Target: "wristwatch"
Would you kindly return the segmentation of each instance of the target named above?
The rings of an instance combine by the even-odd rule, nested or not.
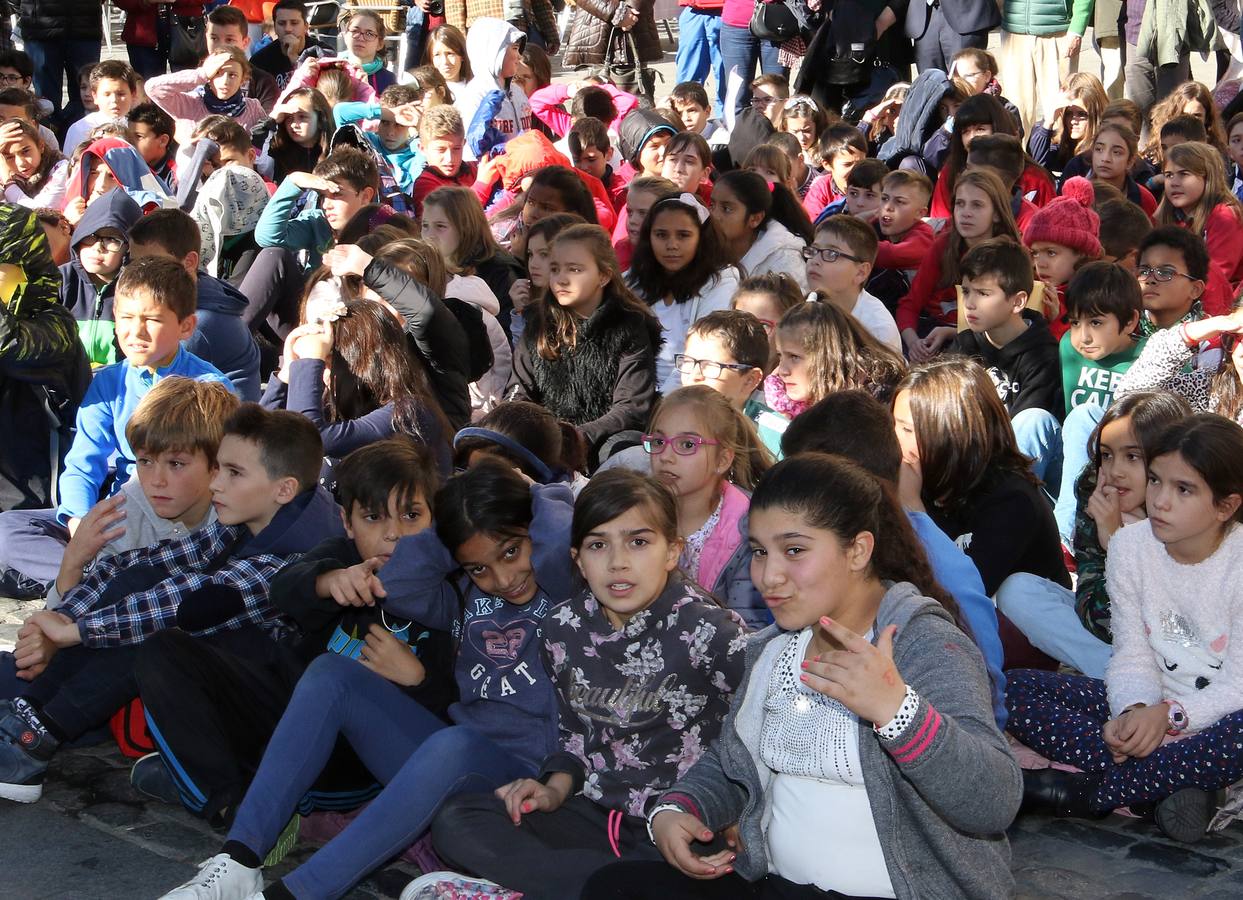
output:
[[[1163,701],[1168,707],[1168,722],[1167,735],[1174,736],[1183,733],[1189,726],[1189,718],[1184,707],[1179,701],[1167,699]]]

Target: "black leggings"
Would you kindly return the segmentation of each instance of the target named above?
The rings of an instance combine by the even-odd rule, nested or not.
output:
[[[287,249],[269,247],[260,250],[250,258],[251,254],[243,254],[228,280],[245,295],[248,305],[243,317],[251,330],[269,337],[279,345],[290,330],[298,324],[300,306],[306,277],[294,253]]]
[[[690,878],[664,862],[627,861],[613,864],[597,871],[587,882],[580,896],[581,900],[645,900],[656,897],[666,900],[803,900],[847,899],[847,895],[823,890],[811,885],[799,885],[774,875],[769,875],[757,882],[748,882],[734,874],[711,880],[698,880]]]

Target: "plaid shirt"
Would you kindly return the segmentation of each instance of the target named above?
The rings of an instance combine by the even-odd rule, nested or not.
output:
[[[59,611],[77,621],[84,646],[99,648],[137,644],[156,631],[176,626],[179,606],[196,591],[213,588],[237,590],[245,606],[239,614],[192,633],[205,636],[254,624],[273,634],[287,629],[279,614],[269,603],[269,587],[274,574],[299,555],[261,554],[244,558],[231,555],[248,534],[244,526],[212,525],[184,538],[121,553],[98,562],[86,578],[66,594]],[[111,582],[126,570],[141,566],[150,567],[163,575],[153,587],[118,596],[110,596]]]

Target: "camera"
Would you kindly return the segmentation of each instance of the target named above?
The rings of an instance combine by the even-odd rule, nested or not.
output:
[[[431,0],[427,7],[427,14],[431,16],[443,16],[445,11],[444,0]]]

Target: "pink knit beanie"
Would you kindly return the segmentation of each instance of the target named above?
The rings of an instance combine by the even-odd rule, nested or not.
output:
[[[1089,180],[1079,176],[1069,178],[1063,185],[1061,194],[1032,215],[1023,234],[1024,244],[1030,248],[1035,242],[1046,242],[1062,245],[1094,259],[1101,257],[1102,249],[1099,239],[1100,222],[1099,217],[1092,207],[1095,200],[1094,190]]]

